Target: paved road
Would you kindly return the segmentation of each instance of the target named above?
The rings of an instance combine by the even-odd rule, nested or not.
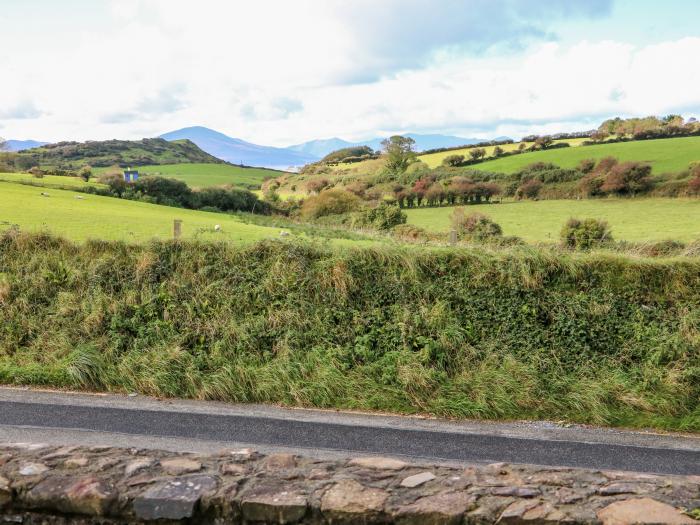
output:
[[[135,436],[141,438],[152,437],[162,443],[164,438],[210,441],[221,443],[240,443],[302,450],[308,454],[317,451],[336,451],[346,455],[375,454],[410,457],[416,459],[465,463],[472,462],[506,462],[674,474],[700,474],[700,440],[691,437],[679,438],[658,437],[640,434],[570,429],[553,433],[535,424],[525,432],[509,431],[498,425],[475,424],[473,428],[445,423],[395,418],[384,418],[316,412],[240,407],[229,410],[205,404],[166,404],[152,400],[139,402],[129,398],[77,396],[2,391],[0,395],[0,429],[31,429],[35,435],[44,431],[47,435],[58,430]]]

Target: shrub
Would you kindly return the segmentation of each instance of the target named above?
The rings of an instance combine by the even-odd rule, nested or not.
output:
[[[579,162],[578,166],[578,170],[585,174],[592,172],[595,167],[596,163],[594,159],[584,159]]]
[[[321,178],[308,181],[305,186],[306,189],[309,194],[317,194],[319,193],[330,185],[329,180],[324,178]]]
[[[636,251],[641,255],[653,257],[660,257],[678,255],[687,247],[682,242],[668,239],[670,240],[663,240],[644,244]]]
[[[600,189],[603,193],[614,193],[619,195],[628,194],[633,196],[638,193],[647,191],[653,187],[653,182],[650,176],[651,172],[651,165],[634,162],[626,162],[621,164],[617,164],[611,167],[606,176],[605,180]]]
[[[357,211],[360,205],[360,199],[355,195],[347,191],[336,189],[324,191],[317,195],[308,198],[303,204],[301,208],[301,216],[307,219],[315,219],[324,216],[342,214]]]
[[[353,146],[351,147],[343,148],[332,152],[323,157],[320,162],[324,164],[337,163],[363,160],[372,156],[373,156],[374,152],[370,146]]]
[[[457,233],[460,238],[468,238],[482,241],[489,238],[502,235],[502,230],[500,226],[484,214],[478,213],[465,214],[464,208],[456,208],[453,212],[450,217],[452,227]]]
[[[39,167],[35,166],[28,170],[28,173],[32,175],[35,178],[43,178],[44,176],[44,172]]]
[[[696,176],[688,182],[688,192],[693,195],[700,195],[700,176]]]
[[[498,146],[497,145],[494,149],[493,154],[494,157],[499,157],[504,154],[504,150],[502,147]]]
[[[392,228],[392,232],[393,236],[399,239],[411,241],[426,240],[428,239],[428,233],[423,228],[410,224],[398,224]]]
[[[565,246],[574,249],[586,250],[613,240],[608,222],[591,218],[581,220],[574,218],[570,218],[566,223],[561,232],[560,236]]]
[[[368,227],[380,230],[388,230],[398,225],[406,223],[407,217],[405,213],[396,205],[383,203],[378,206],[365,210],[358,215],[353,222],[353,225],[359,227]]]
[[[442,165],[448,167],[456,167],[461,165],[464,163],[465,159],[464,155],[454,154],[446,157],[442,160]]]
[[[529,179],[520,185],[516,191],[516,197],[519,199],[536,199],[542,187],[542,183],[536,179]]]

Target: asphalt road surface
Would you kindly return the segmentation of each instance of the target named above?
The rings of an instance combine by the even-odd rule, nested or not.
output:
[[[29,392],[1,389],[0,394],[0,436],[29,430],[35,438],[61,430],[68,436],[96,433],[137,439],[152,438],[159,443],[175,440],[213,442],[299,450],[308,455],[329,450],[347,456],[376,454],[432,461],[464,463],[503,462],[672,474],[700,474],[700,439],[693,436],[678,437],[582,428],[560,428],[547,424],[464,424],[407,418],[387,417],[330,412],[287,410],[268,407],[181,402],[167,403],[146,399],[135,399],[118,396],[92,396]]]

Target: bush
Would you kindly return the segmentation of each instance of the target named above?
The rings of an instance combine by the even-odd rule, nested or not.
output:
[[[316,179],[308,181],[305,186],[306,189],[309,194],[317,194],[326,188],[330,186],[329,180],[324,178],[319,178],[321,179]]]
[[[578,166],[578,170],[585,174],[587,174],[594,170],[596,164],[595,159],[584,159],[579,162]]]
[[[536,199],[539,193],[542,188],[542,184],[539,180],[535,179],[529,179],[520,185],[516,191],[516,197],[519,199]]]
[[[459,238],[468,238],[482,241],[492,237],[501,236],[503,231],[500,226],[484,214],[478,213],[465,214],[464,208],[456,208],[453,212],[450,217],[452,227],[457,233]]]
[[[353,225],[359,227],[368,227],[380,230],[388,230],[398,225],[406,223],[407,217],[405,213],[396,205],[383,203],[378,206],[366,210],[360,213],[354,220]]]
[[[566,223],[561,232],[560,236],[565,246],[574,249],[585,250],[602,245],[612,240],[611,232],[608,223],[604,221],[590,218],[582,220],[571,218]]]
[[[334,189],[324,191],[317,195],[306,199],[301,208],[301,216],[306,219],[316,219],[324,216],[342,214],[356,211],[359,209],[361,201],[356,195],[344,190]]]
[[[412,241],[427,240],[429,236],[427,230],[411,224],[398,224],[392,228],[392,233],[394,237],[403,240]]]

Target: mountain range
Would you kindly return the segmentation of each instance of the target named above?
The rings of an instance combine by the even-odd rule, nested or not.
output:
[[[230,163],[281,169],[288,169],[319,160],[328,153],[345,147],[366,145],[380,151],[383,137],[357,142],[352,142],[337,138],[314,140],[282,148],[258,145],[228,136],[206,127],[194,126],[166,133],[159,137],[168,140],[189,139],[206,152]],[[427,135],[415,134],[406,134],[416,141],[416,151],[423,151],[428,149],[450,147],[478,143],[480,139],[434,134]]]
[[[33,140],[7,140],[5,143],[5,150],[14,152],[37,147],[42,146],[49,143]]]
[[[330,152],[346,147],[367,145],[376,150],[380,150],[383,136],[364,141],[352,142],[340,138],[320,139],[284,147],[276,147],[260,145],[241,140],[202,126],[192,126],[165,133],[158,137],[170,141],[188,139],[208,154],[231,163],[285,170],[298,167],[319,160]],[[479,143],[482,139],[436,134],[418,134],[411,133],[404,135],[415,139],[415,150],[422,151],[438,148],[444,148]],[[41,146],[48,143],[32,140],[8,140],[5,147],[10,151],[18,151]],[[500,137],[495,140],[500,140],[507,137]]]

